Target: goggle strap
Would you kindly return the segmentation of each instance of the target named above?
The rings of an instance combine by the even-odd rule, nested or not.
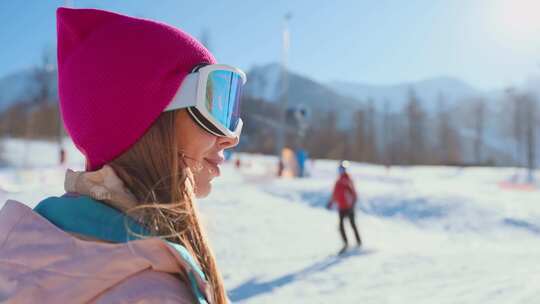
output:
[[[168,111],[180,109],[190,107],[196,105],[197,97],[197,89],[198,85],[199,73],[190,73],[185,77],[172,100],[169,104],[163,111]]]
[[[218,136],[225,136],[225,134],[224,134],[209,121],[194,107],[188,107],[187,110],[190,115],[203,129],[212,134]]]

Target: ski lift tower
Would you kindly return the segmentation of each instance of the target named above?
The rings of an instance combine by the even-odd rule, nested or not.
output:
[[[287,62],[289,47],[289,41],[290,37],[288,27],[289,22],[292,17],[292,13],[287,13],[284,17],[283,27],[282,34],[282,51],[281,74],[281,83],[280,96],[281,100],[280,109],[280,123],[281,127],[277,131],[276,153],[279,159],[281,156],[281,151],[285,148],[286,128],[286,119],[288,104],[287,94],[288,90],[287,67]]]

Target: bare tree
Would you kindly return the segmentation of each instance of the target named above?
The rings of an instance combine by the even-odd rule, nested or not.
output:
[[[447,112],[444,97],[440,94],[438,102],[438,112],[437,116],[438,128],[438,144],[437,148],[438,160],[439,164],[448,164],[450,160],[450,146],[451,130],[449,113]]]
[[[366,124],[366,135],[365,139],[366,149],[365,148],[366,154],[366,161],[373,163],[377,161],[377,157],[376,134],[376,113],[373,100],[369,98],[368,103],[368,107],[366,119],[365,118]]]
[[[341,133],[337,126],[337,119],[339,115],[332,111],[327,113],[321,123],[321,127],[319,131],[321,143],[321,147],[325,158],[336,159],[342,159],[345,157],[346,139],[342,131]]]
[[[57,121],[45,121],[45,125],[37,125],[37,121],[43,109],[52,104],[54,99],[53,95],[52,86],[55,75],[55,67],[52,54],[46,50],[42,54],[42,61],[40,65],[35,67],[32,74],[33,78],[31,83],[34,90],[30,88],[28,89],[34,91],[28,101],[27,108],[25,139],[31,139],[42,134],[48,134],[49,129],[57,125]]]
[[[525,130],[526,150],[526,154],[528,174],[528,182],[531,183],[534,181],[534,171],[536,168],[536,143],[535,141],[536,137],[537,111],[537,107],[536,100],[530,95],[524,95],[524,104],[526,111],[525,126]]]
[[[390,111],[389,100],[384,101],[383,111],[382,140],[382,150],[381,152],[383,160],[383,164],[387,166],[392,165],[391,152],[391,143],[393,142],[392,121],[391,123]]]
[[[386,147],[388,158],[388,163],[394,165],[400,165],[408,163],[409,157],[407,152],[408,146],[408,140],[407,117],[401,113],[393,113],[389,111],[385,120],[385,127],[387,130],[387,142]]]
[[[347,153],[346,150],[348,147],[346,133],[338,129],[337,125],[338,117],[335,112],[330,111],[326,113],[313,113],[314,119],[318,124],[312,127],[308,132],[305,143],[308,150],[313,157],[318,158],[343,159]]]
[[[54,75],[55,68],[51,52],[45,51],[42,54],[42,60],[41,65],[34,68],[34,81],[37,87],[37,91],[32,101],[34,103],[37,105],[41,105],[50,102],[52,98],[52,92],[51,88]]]
[[[536,167],[536,129],[538,121],[537,102],[532,94],[521,93],[514,89],[507,89],[507,95],[512,106],[513,116],[512,127],[513,135],[516,146],[516,155],[515,160],[518,167],[526,167],[528,172],[527,177],[528,182],[532,182],[534,178],[534,171]]]
[[[524,96],[519,94],[515,89],[511,88],[506,91],[512,106],[513,115],[512,128],[514,140],[516,145],[515,148],[515,162],[518,167],[523,167],[522,157],[524,148],[525,140],[524,134],[525,134],[526,109],[525,101]]]
[[[0,138],[0,166],[4,166],[3,165],[5,161],[4,160],[4,141],[5,137],[3,136],[4,137]]]
[[[364,110],[358,110],[354,115],[354,120],[353,139],[352,150],[354,151],[352,159],[354,160],[363,162],[366,161],[366,137],[365,118],[365,114]]]
[[[437,147],[438,155],[438,163],[444,165],[455,165],[461,163],[461,147],[459,138],[459,134],[453,126],[452,118],[449,111],[446,107],[444,96],[440,94],[438,102],[438,113],[437,117],[438,125],[438,143]]]
[[[482,99],[478,99],[474,107],[474,120],[475,138],[474,145],[475,161],[478,165],[483,162],[483,158],[482,153],[484,141],[484,135],[485,113],[485,104]]]
[[[419,101],[413,89],[410,89],[409,93],[408,102],[405,108],[406,115],[408,123],[408,136],[409,140],[408,149],[408,164],[419,164],[426,159],[425,146],[425,138],[424,134],[425,128],[425,115],[422,109]]]

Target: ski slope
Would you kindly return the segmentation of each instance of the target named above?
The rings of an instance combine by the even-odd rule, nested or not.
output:
[[[230,163],[224,165],[221,178],[214,181],[212,195],[199,202],[201,213],[214,247],[230,298],[237,303],[540,303],[540,191],[538,187],[511,187],[509,182],[518,170],[510,168],[469,168],[431,167],[393,168],[353,163],[350,171],[360,196],[357,213],[357,221],[364,243],[363,250],[351,250],[341,258],[335,255],[341,246],[337,225],[337,213],[324,208],[336,175],[336,162],[319,160],[311,164],[311,177],[304,179],[274,179],[275,159],[267,156],[240,154],[244,167],[237,171]],[[11,139],[4,147],[4,156],[13,166],[0,168],[0,205],[8,198],[20,200],[32,206],[45,196],[62,194],[64,168],[55,165],[57,157],[55,147],[49,143],[33,142],[28,145]],[[68,150],[68,167],[80,170],[83,166],[82,158],[71,146]],[[348,229],[349,239],[353,241],[352,230]],[[23,151],[33,151],[28,159]]]

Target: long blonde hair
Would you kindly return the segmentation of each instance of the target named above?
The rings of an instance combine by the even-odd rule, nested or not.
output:
[[[199,263],[211,286],[210,294],[212,303],[221,304],[228,303],[221,276],[217,268],[215,258],[211,250],[201,224],[195,204],[194,183],[193,173],[187,165],[183,154],[178,147],[177,138],[182,134],[176,134],[175,122],[178,112],[163,112],[141,139],[127,151],[109,163],[128,188],[135,196],[140,204],[135,209],[130,211],[159,236],[173,242],[179,243],[187,248]]]

